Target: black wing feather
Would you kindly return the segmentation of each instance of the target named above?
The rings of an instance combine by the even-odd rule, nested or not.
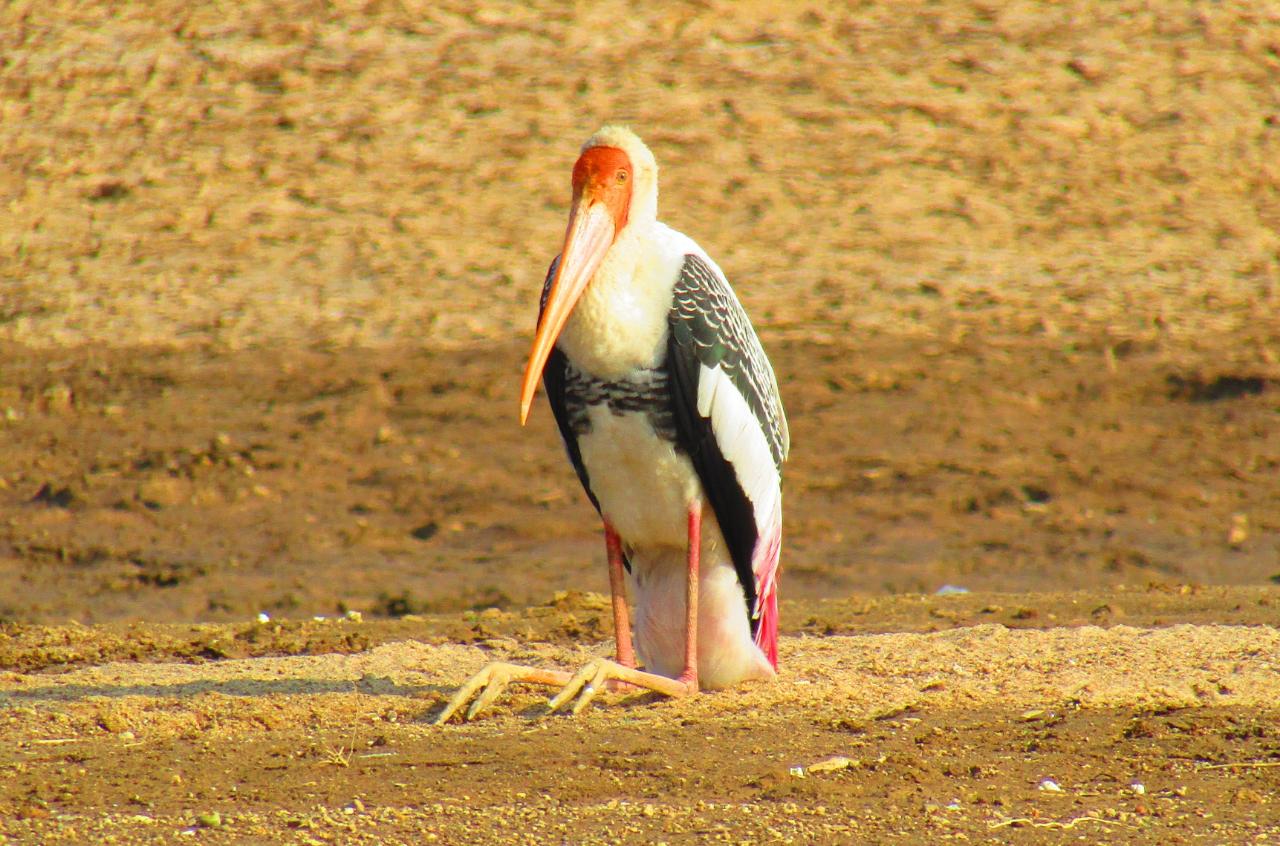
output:
[[[767,435],[775,463],[780,466],[789,448],[789,438],[773,373],[742,307],[719,274],[703,258],[687,255],[674,291],[670,315],[667,365],[671,380],[672,404],[676,426],[716,516],[745,595],[749,615],[754,611],[757,589],[752,564],[759,531],[752,506],[734,470],[719,448],[710,420],[698,411],[698,388],[702,366],[721,368],[736,386]],[[754,636],[759,621],[752,616],[752,631]]]
[[[542,375],[544,389],[562,438],[569,459],[587,495],[595,509],[600,513],[600,506],[590,486],[588,472],[583,461],[577,437],[571,426],[566,397],[566,391],[568,359],[558,348],[554,348],[549,356]],[[546,277],[540,300],[538,319],[540,323],[560,256],[551,263]]]

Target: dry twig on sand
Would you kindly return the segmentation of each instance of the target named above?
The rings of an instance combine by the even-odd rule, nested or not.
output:
[[[1107,825],[1117,825],[1129,828],[1137,828],[1137,826],[1117,820],[1085,815],[1065,821],[1047,820],[1040,821],[1025,817],[1013,818],[1008,818],[995,822],[989,823],[989,829],[993,830],[999,828],[1024,825],[1029,827],[1068,830],[1083,822],[1092,822]]]

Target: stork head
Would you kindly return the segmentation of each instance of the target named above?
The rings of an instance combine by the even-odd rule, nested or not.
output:
[[[614,244],[629,227],[648,226],[656,220],[657,194],[657,166],[653,155],[634,133],[624,127],[607,126],[596,132],[584,145],[572,172],[573,199],[565,240],[537,329],[531,353],[524,374],[521,393],[521,424],[526,421],[545,364],[575,306]]]

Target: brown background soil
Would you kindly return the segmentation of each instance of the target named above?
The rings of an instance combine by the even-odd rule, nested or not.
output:
[[[1280,19],[1266,4],[944,2],[830,9],[820,4],[547,4],[143,4],[15,3],[0,10],[0,657],[3,661],[0,842],[169,842],[214,809],[225,821],[200,836],[242,842],[446,842],[465,831],[494,842],[734,842],[973,839],[1251,842],[1280,825],[1275,633],[1280,617]],[[784,564],[784,673],[777,684],[681,704],[618,699],[581,720],[541,719],[524,691],[477,726],[430,731],[425,723],[485,653],[560,665],[609,648],[600,534],[541,404],[526,430],[515,424],[515,391],[539,283],[563,231],[568,171],[581,140],[606,119],[630,122],[659,156],[664,219],[700,240],[733,279],[776,364],[792,425]],[[838,753],[857,765],[803,779],[788,770]],[[1042,657],[1079,653],[1086,670]],[[933,597],[947,583],[973,593]]]

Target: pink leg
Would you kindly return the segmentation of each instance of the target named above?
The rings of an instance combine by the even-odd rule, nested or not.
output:
[[[609,551],[611,586],[613,590],[615,623],[619,657],[617,662],[597,659],[578,671],[548,705],[553,713],[573,701],[572,712],[578,714],[592,701],[597,692],[611,682],[621,682],[675,697],[692,695],[699,691],[697,657],[698,635],[698,605],[701,537],[701,499],[690,505],[688,511],[688,547],[687,558],[685,667],[679,678],[673,679],[638,670],[623,664],[624,635],[627,653],[631,652],[630,633],[626,615],[625,594],[622,588],[622,555],[616,533],[606,523],[606,539]]]
[[[696,692],[699,688],[697,655],[698,643],[698,611],[701,529],[701,500],[697,499],[688,508],[688,534],[686,604],[686,625],[685,668],[678,680],[687,684],[691,692]]]
[[[519,682],[565,686],[547,707],[553,712],[573,701],[572,712],[577,714],[591,702],[597,691],[605,687],[625,689],[630,686],[653,690],[669,696],[678,697],[697,693],[699,689],[697,658],[698,634],[698,609],[701,533],[701,499],[689,505],[687,563],[685,668],[677,680],[637,670],[625,592],[624,559],[620,537],[610,524],[604,523],[615,631],[617,660],[597,659],[572,676],[563,672],[499,663],[491,664],[472,677],[455,695],[436,719],[436,725],[444,725],[467,704],[472,704],[463,719],[469,720],[488,707],[511,682]]]
[[[624,559],[622,552],[620,537],[607,521],[604,526],[608,561],[616,646],[616,660],[619,665],[632,669],[636,668],[637,664],[633,646],[625,588]]]

